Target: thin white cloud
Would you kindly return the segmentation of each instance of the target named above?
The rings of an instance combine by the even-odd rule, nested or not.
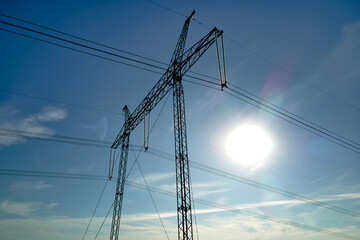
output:
[[[225,189],[226,183],[220,182],[210,181],[208,182],[196,182],[192,183],[192,185],[194,197],[204,197],[213,194],[215,194],[229,191],[232,189],[226,188]],[[163,184],[157,187],[162,190],[172,192],[175,194],[176,187],[176,183],[171,184]]]
[[[230,191],[233,189],[217,189],[213,190],[201,191],[197,191],[194,193],[194,197],[196,197],[194,198],[207,196],[209,195],[221,193]]]
[[[292,207],[298,205],[305,204],[309,203],[299,200],[288,199],[290,200],[265,201],[257,202],[252,203],[240,204],[229,206],[229,209],[236,209],[240,210],[253,209],[276,206],[287,206]],[[353,199],[360,199],[360,193],[350,193],[348,194],[331,195],[313,200],[324,202],[339,201]],[[143,221],[153,219],[157,219],[158,217],[157,213],[138,213],[140,214],[123,215],[123,220],[128,222],[137,221]],[[214,213],[227,212],[228,210],[220,208],[214,208],[205,208],[195,210],[197,214],[209,214]],[[170,218],[176,216],[176,212],[164,212],[160,214],[162,218]],[[196,198],[195,201],[196,204]]]
[[[220,239],[234,240],[243,239],[256,240],[254,239],[270,240],[274,239],[311,240],[334,240],[339,238],[324,234],[284,225],[279,223],[265,221],[251,217],[236,215],[228,216],[212,215],[199,221],[197,225],[201,239],[215,240]],[[47,239],[60,240],[81,239],[85,230],[90,218],[76,218],[60,216],[53,216],[44,218],[33,218],[23,219],[19,218],[7,219],[0,219],[0,231],[5,239],[21,239],[25,238],[31,240]],[[123,216],[121,221],[120,238],[137,240],[144,239],[153,240],[166,238],[158,219],[140,219],[139,222],[133,222],[134,218],[130,217],[133,214]],[[171,219],[163,219],[167,231],[171,240],[177,238],[177,229],[176,218]],[[335,232],[359,236],[360,232],[358,226],[350,225],[349,226],[340,228],[328,228],[328,230]],[[104,216],[94,218],[87,234],[87,239],[92,239],[95,235],[104,218]],[[110,230],[110,221],[107,221],[99,234],[98,239],[108,239]],[[133,218],[130,222],[128,217]]]
[[[198,221],[198,227],[201,238],[212,240],[223,238],[231,240],[240,238],[249,239],[263,239],[288,238],[294,240],[306,239],[313,240],[323,239],[330,240],[337,239],[330,236],[315,232],[302,230],[302,229],[241,214],[221,215],[227,210],[210,207],[196,210]],[[29,216],[41,209],[54,207],[58,204],[46,204],[39,202],[34,202],[26,203],[5,201],[0,204],[0,212],[21,216],[27,218],[22,218],[0,219],[0,231],[6,239],[18,239],[27,234],[31,233],[31,237],[26,239],[36,239],[40,236],[45,236],[49,239],[72,239],[81,237],[86,226],[90,218],[74,218],[62,216],[54,216],[42,218],[30,218]],[[139,239],[148,235],[150,240],[164,237],[162,228],[156,213],[136,213],[134,214],[123,214],[121,221],[121,237],[132,239]],[[257,207],[303,204],[303,202],[296,200],[282,200],[278,201],[258,202],[246,204],[240,204],[230,207],[241,210],[259,208]],[[169,234],[172,238],[176,238],[176,211],[167,211],[165,212],[160,212],[162,219]],[[357,225],[346,224],[346,226],[329,228],[330,231],[348,234],[355,236],[359,235],[360,231]],[[316,200],[327,201],[340,201],[346,199],[360,198],[360,193],[349,193],[328,196]],[[94,236],[104,217],[95,217],[92,222],[92,226],[87,236]],[[107,221],[98,239],[107,239],[110,225],[110,221]],[[317,226],[317,221],[309,221],[314,218],[308,214],[303,214],[299,213],[299,217],[304,220],[308,219],[307,225]],[[27,226],[21,231],[12,231],[20,225]]]
[[[13,215],[25,217],[30,217],[33,213],[43,209],[47,209],[52,208],[58,205],[57,203],[46,204],[42,202],[21,202],[11,201],[5,200],[0,203],[0,213],[10,214]]]
[[[145,175],[146,182],[149,184],[151,183],[155,183],[160,182],[166,180],[170,178],[174,178],[175,174],[176,173],[151,173],[153,174],[149,174]],[[137,178],[131,181],[141,184],[144,183],[144,178],[141,176]]]
[[[360,61],[360,21],[344,25],[341,31],[338,42],[334,44],[334,46],[318,65],[312,74],[308,78],[311,82],[328,92],[337,96],[341,96],[341,98],[353,104],[357,105],[357,99],[359,86],[360,70],[358,66]],[[304,102],[298,102],[298,106],[306,106],[310,103],[318,102],[323,95],[319,94],[310,98],[303,99]],[[306,90],[303,88],[298,88],[296,92],[303,95]]]
[[[15,182],[10,185],[10,190],[17,192],[21,192],[37,190],[43,190],[53,188],[54,186],[45,182],[46,181],[37,181],[33,182],[29,181],[22,181],[20,182]]]
[[[357,22],[346,24],[342,29],[342,37],[341,39],[326,58],[319,68],[319,74],[324,83],[331,83],[334,88],[340,87],[346,83],[352,83],[359,80],[360,74],[360,68],[357,66],[360,61],[360,21]]]
[[[44,106],[40,113],[32,114],[22,119],[18,120],[14,120],[6,122],[0,122],[0,127],[33,132],[43,134],[47,134],[54,135],[55,131],[45,126],[44,123],[58,121],[65,119],[67,116],[67,111],[63,109],[48,106]],[[25,138],[19,137],[6,136],[7,132],[1,131],[1,133],[6,135],[0,135],[0,146],[8,146],[24,142]],[[39,138],[43,137],[35,134],[26,134],[26,136]]]

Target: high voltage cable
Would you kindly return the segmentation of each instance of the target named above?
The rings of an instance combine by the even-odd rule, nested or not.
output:
[[[104,192],[105,189],[109,181],[111,181],[112,180],[108,178],[99,197],[98,201],[92,215],[87,227],[87,228],[83,236],[82,240],[84,240],[85,237],[92,220],[95,214],[96,210],[97,209]],[[96,239],[103,226],[103,225],[107,218],[112,208],[115,201],[115,198],[111,206],[104,219],[97,233],[94,238],[94,240]],[[119,154],[115,157],[115,162],[119,156]]]
[[[297,173],[293,171],[287,170],[274,165],[270,164],[266,162],[262,162],[262,165],[268,167],[275,169],[279,171],[287,173],[287,174],[297,176],[297,177],[312,181],[316,181],[323,184],[324,185],[329,186],[333,186],[323,181],[321,181],[312,177],[311,177]],[[224,149],[218,146],[202,141],[198,139],[189,137],[188,139],[192,140],[207,146],[211,148],[211,149],[215,149],[222,152],[226,153],[227,151]],[[169,131],[165,129],[160,127],[156,127],[159,129],[163,131],[167,132]],[[191,82],[194,84],[198,84],[199,83]]]
[[[89,180],[104,181],[108,180],[106,176],[89,174],[81,174],[65,173],[59,172],[39,171],[20,170],[16,169],[0,169],[0,175],[15,176],[39,177],[50,178],[55,178],[72,179]]]
[[[114,53],[93,47],[83,44],[73,41],[42,32],[32,29],[26,27],[11,23],[3,21],[0,21],[0,23],[14,27],[21,29],[38,34],[55,39],[61,41],[68,43],[95,51],[124,59],[130,61],[146,65],[150,67],[159,68],[157,69],[166,70],[168,69],[161,67],[141,61],[137,60],[127,57]]]
[[[358,154],[360,154],[360,147],[354,145],[343,140],[340,140],[340,142],[336,142],[340,138],[336,137],[335,137],[330,134],[326,133],[323,131],[311,126],[310,129],[305,127],[310,125],[305,123],[299,120],[296,120],[296,122],[294,122],[286,118],[286,114],[280,114],[284,116],[282,116],[275,114],[275,113],[265,109],[260,106],[263,106],[271,110],[272,110],[272,108],[256,100],[252,100],[250,97],[239,94],[242,96],[252,101],[254,101],[250,102],[240,97],[228,92],[224,91],[227,94],[238,99],[256,107],[283,120],[284,120],[296,126],[314,134],[327,140],[345,148],[349,150]],[[228,88],[232,91],[235,91],[235,93],[238,93],[238,91]],[[289,118],[293,120],[293,117]],[[253,102],[257,103],[258,104],[254,104]],[[355,145],[360,145],[358,143]],[[344,144],[340,143],[343,142]]]
[[[236,41],[226,36],[223,37],[235,45],[252,54],[267,63],[286,73],[299,80],[318,90],[324,94],[329,96],[346,105],[360,112],[360,108],[331,93],[308,81],[284,67],[283,67],[271,60],[265,57],[251,49]],[[160,4],[150,0],[144,0],[165,9],[172,12],[187,18],[187,16],[177,11]],[[194,20],[194,21],[208,29],[212,29],[210,27],[203,23],[197,20]]]
[[[345,141],[336,136],[333,136],[329,133],[325,132],[325,131],[311,125],[293,117],[276,109],[248,96],[236,90],[231,88],[226,88],[233,92],[254,102],[259,105],[263,106],[285,117],[310,129],[316,131],[322,135],[335,139],[335,140],[347,145],[358,150],[360,150],[360,144],[357,143],[353,144],[348,142],[347,143],[345,138],[344,137]],[[359,151],[355,151],[353,152],[360,153]],[[351,148],[347,148],[350,149],[351,151]],[[345,145],[340,145],[343,146]]]
[[[242,93],[234,89],[230,88],[227,88],[231,91],[252,101],[269,109],[298,123],[300,123],[306,127],[310,128],[310,129],[318,131],[320,133],[335,139],[336,140],[348,145],[359,150],[360,150],[360,147],[356,146],[357,145],[359,145],[360,146],[360,144],[356,143],[355,143],[356,145],[350,143],[348,143],[338,137],[335,136],[335,137],[330,134],[325,132],[325,131],[306,123],[303,121],[299,120],[294,117],[293,117],[286,113],[284,113],[278,110],[273,107],[267,105]]]
[[[304,229],[335,236],[338,237],[357,240],[360,240],[360,238],[356,236],[340,233],[310,226],[291,221],[284,219],[273,217],[266,215],[256,213],[228,206],[219,204],[204,200],[195,198],[195,202],[214,207],[226,210],[226,211],[230,211],[254,217],[261,219],[288,225],[295,227]],[[151,191],[170,196],[175,197],[174,193],[154,187],[149,187]],[[133,182],[127,181],[129,185],[143,189],[147,190],[144,185]]]
[[[355,236],[350,235],[327,230],[306,225],[298,223],[284,219],[277,218],[266,215],[255,213],[249,211],[243,210],[228,206],[214,203],[209,201],[204,200],[195,198],[195,202],[205,205],[214,207],[237,213],[243,214],[261,219],[279,223],[289,225],[295,227],[335,236],[344,238],[351,239],[359,240],[360,238]],[[0,175],[23,176],[33,176],[33,173],[36,173],[42,176],[68,179],[73,177],[73,175],[77,175],[79,177],[84,177],[77,179],[98,180],[105,180],[108,178],[106,176],[92,175],[77,174],[59,173],[46,172],[34,171],[30,171],[7,169],[0,169]],[[175,193],[154,187],[148,186],[151,191],[170,196],[175,198]],[[126,184],[137,188],[147,190],[147,188],[145,185],[133,182],[127,180]],[[106,219],[112,208],[111,206],[96,236],[97,237]],[[97,179],[90,178],[89,179],[89,175],[94,177]],[[9,174],[4,174],[4,171],[8,171]]]
[[[288,173],[294,175],[310,180],[314,180],[313,179],[306,176],[305,176],[279,168],[268,164],[264,164],[268,166]],[[183,81],[209,88],[216,90],[218,90],[218,88],[214,88],[209,86],[194,82],[190,80],[186,80],[184,79]],[[48,134],[41,133],[40,135],[41,137],[45,136],[50,137],[57,137],[55,138],[61,137],[63,138],[67,136],[64,136]],[[244,91],[257,98],[259,98],[255,95],[250,93],[243,89],[238,87],[237,86],[230,83],[227,84],[229,84],[240,90]],[[39,135],[39,133],[31,132],[26,131],[26,134],[35,135]],[[260,98],[262,100],[265,101],[271,105],[275,107],[277,107],[277,106],[272,104],[272,103]],[[294,115],[297,117],[308,122],[307,120],[300,117],[301,116]],[[287,110],[280,108],[281,109],[286,112],[290,114],[292,114],[292,113],[287,111]],[[6,131],[8,129],[2,128],[0,128],[0,130]],[[340,137],[342,137],[341,136],[333,132],[330,133],[332,133]],[[346,140],[353,142],[354,144],[358,144],[348,139]],[[311,124],[313,124],[321,128],[322,127],[313,123]],[[109,140],[108,144],[113,144]],[[112,112],[115,114],[119,114],[121,113]],[[11,92],[11,93],[16,94],[18,93]],[[100,109],[95,109],[101,111],[103,111]],[[209,144],[204,143],[204,144],[209,145]],[[212,146],[210,147],[216,147],[214,146],[210,145]],[[225,150],[221,149],[219,149],[223,151]],[[109,112],[107,111],[105,110],[105,112]],[[97,140],[93,140],[91,141],[95,141]],[[39,99],[43,100],[42,98]],[[241,99],[241,100],[245,101],[242,99]],[[73,136],[72,139],[74,139]],[[27,96],[29,95],[24,95]],[[33,97],[35,96],[30,96]]]
[[[99,197],[95,207],[93,211],[92,215],[90,219],[86,229],[82,238],[82,240],[84,240],[90,226],[94,216],[98,207],[104,192],[109,181],[109,178],[105,183],[101,193]]]
[[[266,99],[259,97],[256,95],[246,90],[245,89],[228,82],[227,84],[232,86],[237,89],[250,95],[261,101],[263,101],[270,105],[271,106],[279,109],[282,111],[286,112],[286,113],[291,115],[317,127],[321,129],[346,140],[350,142],[359,146],[360,146],[360,144],[353,141],[336,133],[321,126],[298,115],[291,112],[266,100]]]
[[[148,66],[158,68],[162,70],[166,70],[166,69],[158,66],[133,59],[116,54],[106,51],[105,51],[78,43],[51,35],[20,26],[2,21],[0,23],[6,24],[26,30],[30,31],[50,37],[76,45],[107,54],[125,59],[131,61],[133,61],[137,63],[144,64]],[[304,120],[333,134],[340,137],[345,139],[360,146],[360,144],[356,143],[353,141],[343,137],[331,131],[321,127],[315,124],[300,117],[300,119]],[[263,99],[256,96],[256,95],[252,94],[247,91],[232,84],[235,87],[262,100],[284,111],[284,109],[281,108]],[[235,90],[228,88],[238,94],[248,98],[268,108],[271,108],[262,103]],[[207,83],[216,84],[216,83],[202,79],[192,76],[188,76],[190,77],[207,82]],[[284,115],[281,111],[275,110],[274,108],[270,109]],[[285,110],[287,112],[294,116],[299,117],[299,116],[289,112]],[[62,45],[56,44],[56,45],[68,48],[68,47]],[[301,123],[309,127],[315,129],[307,124]],[[330,135],[327,134],[320,130],[320,132],[326,135]],[[334,138],[339,141],[344,142],[338,138]],[[72,50],[79,51],[78,50],[71,48],[68,49]],[[76,37],[76,38],[84,40],[83,38]],[[35,38],[33,39],[44,41],[40,39]],[[302,122],[293,118],[291,119],[297,121]],[[103,46],[102,44],[95,43],[98,45]],[[66,34],[67,35],[74,37],[73,35]],[[120,63],[128,65],[128,64],[121,62]],[[21,34],[21,35],[29,37],[29,36]],[[111,47],[104,45],[105,46],[112,49]],[[129,66],[135,67],[133,64]],[[154,62],[156,60],[150,59]],[[14,33],[16,32],[10,31],[8,31]],[[160,74],[162,73],[156,72],[154,72]],[[5,29],[0,29],[1,31]],[[87,42],[92,42],[91,40]],[[353,147],[355,146],[349,144]],[[44,42],[51,43],[46,41]],[[79,52],[86,53],[81,51]],[[97,55],[95,56],[102,57]],[[60,32],[64,34],[66,33]],[[104,58],[108,60],[108,58]],[[147,71],[150,69],[146,69]],[[329,136],[333,138],[333,136]],[[316,130],[319,131],[319,129]],[[118,50],[121,51],[123,50]],[[92,55],[94,54],[89,54]],[[140,55],[135,55],[138,56]],[[349,143],[344,143],[347,144]]]
[[[167,239],[169,240],[169,237],[164,224],[159,211],[157,206],[150,189],[145,177],[145,176],[141,167],[139,161],[136,161],[138,167],[143,178],[145,185],[147,189],[152,202],[157,214],[163,229]],[[134,150],[131,146],[131,149],[135,157],[136,157],[136,155]]]
[[[160,111],[155,120],[150,130],[150,133],[148,134],[151,134],[156,124],[159,119],[159,118],[165,107],[170,96],[170,95],[169,93],[163,105],[160,110]],[[138,160],[139,157],[144,147],[144,144],[139,150],[138,154],[135,159],[126,177],[125,181],[127,180],[134,166]]]
[[[128,176],[129,177],[136,163],[137,163],[143,177],[143,178],[146,185],[147,187],[148,185],[145,178],[140,165],[138,161],[138,159],[143,150],[144,146],[138,147],[139,152],[138,153],[136,156],[133,145],[130,145],[132,151],[135,157],[135,159],[127,174],[125,178],[125,184],[128,180]],[[156,211],[163,229],[166,236],[168,240],[169,240],[169,237],[164,224],[161,217],[154,199],[148,187],[148,192],[152,201],[154,207]],[[163,111],[169,99],[170,95],[169,93],[157,116],[150,130],[150,133],[148,134],[151,134]],[[115,162],[114,164],[116,164],[116,159]]]
[[[234,91],[238,94],[243,96],[249,98],[249,97],[243,94],[242,94],[235,90],[231,89],[230,90]],[[339,139],[340,138],[335,138],[336,140],[341,141],[344,143],[349,145],[349,143],[346,143],[346,142]],[[260,102],[255,100],[255,102],[264,106],[269,107]],[[339,144],[339,145],[344,147],[344,145],[333,141],[335,143]],[[350,144],[351,148],[352,147],[358,148],[355,146]],[[334,137],[328,134],[326,134],[330,137],[334,138]],[[43,140],[40,138],[36,138],[34,139]],[[204,81],[212,83],[212,82],[205,80]],[[76,143],[82,145],[84,144],[81,143]],[[331,140],[325,137],[325,139],[327,139],[331,141]],[[347,148],[353,151],[355,151],[349,148]],[[296,124],[294,124],[298,126],[300,125]],[[250,98],[250,99],[254,101],[254,100]],[[324,133],[323,131],[320,133]],[[322,135],[316,134],[320,136]],[[302,122],[300,121],[299,121],[297,122]],[[314,133],[315,132],[311,131],[312,132]],[[60,141],[58,140],[57,140],[58,142]],[[308,128],[307,130],[309,131]],[[214,82],[213,84],[215,84]],[[284,119],[283,117],[282,119]],[[305,127],[304,129],[306,129]],[[315,129],[314,127],[313,129]],[[324,137],[323,135],[322,137]],[[356,150],[355,152],[357,152]]]
[[[194,161],[190,161],[190,165],[193,167],[212,174],[223,177],[240,182],[244,184],[248,185],[265,190],[278,194],[291,198],[303,201],[313,205],[320,206],[333,211],[347,215],[355,217],[359,217],[360,215],[359,213],[328,204],[320,201],[314,200],[310,198],[304,196],[280,189],[258,182],[242,177],[223,171],[198,163]],[[163,158],[167,160],[174,161],[174,156],[171,154],[163,152],[159,150],[152,150],[152,148],[147,151],[150,154]],[[127,180],[133,168],[137,161],[143,146],[136,146],[140,151],[126,177]],[[104,147],[103,144],[99,146]],[[44,139],[45,141],[50,139]],[[68,142],[72,145],[73,143]]]
[[[90,219],[86,229],[82,238],[82,240],[84,240],[85,237],[87,233],[92,221],[98,207],[103,195],[107,185],[111,179],[108,178],[104,185],[104,186],[100,195],[97,202],[92,214],[92,215]],[[119,156],[119,154],[118,154],[115,159],[117,159]],[[96,237],[95,238],[96,240]]]
[[[226,88],[236,93],[241,96],[247,98],[245,99],[240,97],[226,91],[223,92],[231,96],[249,104],[277,117],[307,131],[312,133],[329,141],[345,148],[360,155],[360,144],[347,138],[333,132],[324,128],[319,129],[310,125],[309,123],[314,124],[309,121],[304,122],[293,117],[288,114],[282,112],[257,100],[231,88],[228,87]],[[220,89],[203,84],[199,83],[189,80],[182,80],[187,82],[209,88],[214,90],[221,91]],[[285,117],[283,117],[273,112],[277,112]],[[270,110],[263,109],[261,106],[262,106]],[[335,137],[330,134],[336,135]],[[298,116],[294,114],[290,115]],[[316,124],[313,125],[317,126]]]
[[[113,208],[114,202],[113,200],[112,204],[109,209],[100,227],[94,238],[94,240],[96,240],[105,222],[107,218],[110,213],[112,208]]]
[[[228,88],[232,91],[239,95],[247,98],[254,102],[263,106],[291,119],[293,121],[295,121],[307,127],[300,127],[310,132],[315,133],[311,129],[321,133],[319,134],[314,133],[321,137],[348,149],[356,153],[360,154],[359,149],[360,151],[360,144],[333,132],[321,126],[319,130],[319,125],[317,125],[307,120],[304,120],[309,123],[306,123],[301,120],[295,119],[299,117],[295,114],[291,113],[292,116],[289,116],[289,114],[283,113],[279,110],[275,109],[274,107],[268,106],[264,103],[234,89]],[[126,63],[105,57],[76,49],[72,48],[59,44],[36,38],[4,29],[0,29],[1,30],[6,31],[28,37],[48,43],[65,48],[90,55],[123,64],[133,67],[159,74],[163,73],[158,72],[131,64]],[[116,54],[110,53],[112,55],[122,57],[120,58],[130,59],[135,62],[162,69],[165,69],[154,65],[146,63]],[[201,81],[211,84],[218,85],[218,84],[210,81],[193,76],[187,76],[195,79]],[[268,112],[284,120],[287,120],[282,117],[267,111]],[[81,46],[86,46],[83,44],[75,43],[76,45]],[[100,50],[96,50],[107,54],[107,51]],[[95,49],[95,48],[87,46],[87,48],[91,49]],[[309,124],[310,123],[318,127],[314,127]],[[282,110],[283,109],[275,105],[273,105]],[[299,126],[299,124],[294,124],[295,126]],[[72,43],[74,41],[66,41]],[[264,99],[257,97],[263,101]],[[329,138],[335,139],[335,141],[330,139]],[[243,99],[239,98],[240,100],[244,101]],[[46,36],[49,35],[44,33]],[[58,37],[53,36],[57,39]],[[61,40],[63,38],[58,38]],[[346,145],[351,147],[344,146]],[[353,148],[358,150],[351,149]]]
[[[157,214],[165,234],[167,239],[169,240],[169,237],[164,224],[160,215],[160,213],[157,206],[155,201],[150,190],[144,174],[141,167],[139,162],[138,159],[143,149],[143,145],[140,149],[137,156],[135,153],[134,149],[131,144],[130,147],[133,153],[135,158],[134,162],[129,171],[129,172],[126,177],[125,182],[126,182],[133,168],[135,163],[137,163],[137,165],[140,171],[149,194],[152,202]],[[170,96],[170,94],[169,93],[155,120],[150,130],[149,134],[151,134],[163,111],[167,103]]]
[[[356,144],[358,143],[352,142]],[[350,139],[349,141],[351,141]]]
[[[95,111],[109,113],[119,115],[121,115],[121,113],[103,109],[93,107],[77,104],[66,102],[61,101],[48,98],[35,96],[33,95],[27,94],[11,91],[4,89],[0,89],[1,92],[7,93],[24,97],[36,99],[49,102],[56,103],[64,105],[86,109]],[[0,30],[2,30],[1,27]]]
[[[106,60],[129,66],[139,69],[159,74],[164,74],[159,72],[144,68],[131,64],[120,61],[106,57],[91,53],[80,50],[63,45],[45,40],[28,35],[20,33],[6,29],[0,28],[0,30],[29,38],[43,42],[56,46],[64,48],[70,50],[74,51],[88,55],[100,58]]]
[[[26,23],[35,26],[55,32],[67,36],[93,44],[99,46],[104,47],[108,49],[113,50],[127,54],[133,56],[140,58],[157,63],[167,66],[169,64],[155,59],[139,55],[140,54],[135,54],[130,52],[104,44],[87,39],[86,39],[82,37],[76,36],[72,34],[66,33],[62,31],[57,30],[53,28],[48,27],[28,21],[18,18],[3,14],[0,13],[0,16]],[[196,72],[189,70],[189,72],[202,76],[210,78],[216,80],[220,80],[218,79],[208,75]]]
[[[147,60],[155,62],[160,64],[167,65],[169,65],[165,63],[151,58],[146,57],[136,54],[123,50],[104,44],[86,39],[72,34],[66,33],[62,31],[57,30],[53,28],[48,27],[38,24],[28,21],[18,18],[7,15],[0,13],[0,16],[26,23],[31,25],[35,26],[61,34],[67,36],[80,40],[90,43],[113,50],[127,54],[133,56]]]
[[[355,217],[359,217],[360,213],[359,213],[328,204],[320,201],[316,200],[297,194],[284,190],[265,184],[243,177],[233,174],[211,167],[205,165],[194,161],[190,161],[190,166],[192,167],[209,173],[215,175],[235,181],[251,186],[258,188],[287,197],[305,202],[311,204],[329,209],[330,210],[347,215]],[[157,150],[148,153],[170,161],[174,161],[173,156],[170,154]]]
[[[151,64],[138,60],[127,57],[107,51],[103,50],[83,44],[72,41],[62,38],[53,35],[38,31],[18,25],[3,21],[0,21],[0,23],[32,32],[61,41],[68,43],[95,51],[112,56],[121,58],[130,61],[140,64],[147,65],[145,66],[156,68],[165,71],[167,70],[167,68],[158,66],[153,64]],[[118,61],[105,57],[95,54],[76,49],[60,44],[41,39],[21,33],[20,33],[6,29],[0,28],[0,30],[19,35],[23,36],[47,43],[85,54],[93,56],[120,63],[125,65],[130,66],[144,70],[160,74],[164,74],[158,72],[143,68],[139,67],[135,65]],[[198,73],[192,71],[188,71],[202,76],[213,78],[204,74]],[[154,61],[158,63],[159,61],[151,59],[145,57],[141,57],[149,60]],[[186,74],[184,75],[193,78],[198,79],[197,77]],[[131,55],[140,56],[135,54]],[[101,43],[97,45],[102,45]],[[123,51],[118,49],[117,49],[119,51]],[[168,64],[162,63],[166,65]],[[91,42],[93,41],[88,41]]]

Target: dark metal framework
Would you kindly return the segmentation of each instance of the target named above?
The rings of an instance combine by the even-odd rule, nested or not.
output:
[[[216,37],[222,36],[222,31],[216,28],[212,29],[209,33],[196,43],[185,52],[184,51],[190,20],[196,12],[194,10],[186,20],[182,30],[171,60],[167,70],[138,106],[131,114],[126,105],[123,110],[125,114],[125,122],[111,147],[110,159],[109,178],[112,178],[115,161],[115,149],[121,146],[121,151],[115,196],[113,216],[110,237],[111,240],[118,240],[119,232],[122,204],[126,174],[126,169],[129,145],[129,140],[130,134],[144,118],[164,97],[173,88],[174,133],[175,143],[176,187],[177,195],[178,240],[193,240],[192,216],[191,211],[191,200],[190,185],[189,166],[187,142],[184,93],[182,83],[182,77],[216,40]]]

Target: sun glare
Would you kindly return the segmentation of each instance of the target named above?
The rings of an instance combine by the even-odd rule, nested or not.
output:
[[[259,127],[255,125],[244,125],[231,132],[227,139],[226,145],[226,149],[230,156],[232,158],[240,163],[240,164],[248,166],[252,166],[261,162],[268,156],[271,150],[272,145],[271,141],[269,137],[264,130]]]

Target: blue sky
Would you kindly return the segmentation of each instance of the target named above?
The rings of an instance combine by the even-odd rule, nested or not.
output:
[[[237,209],[347,235],[360,236],[360,218],[332,211],[328,209],[203,171],[195,164],[202,164],[250,180],[355,212],[360,213],[360,167],[359,154],[307,131],[223,92],[184,82],[189,150],[189,158],[193,163],[191,170],[199,239],[267,239],[284,238],[293,240],[304,239],[342,239],[337,237],[206,205],[203,200]],[[196,9],[195,22],[191,20],[186,49],[200,39],[214,26],[224,30],[228,81],[289,111],[355,142],[360,143],[360,69],[360,5],[358,1],[160,1],[155,2],[186,16]],[[114,140],[124,121],[121,110],[125,104],[133,111],[158,79],[160,75],[108,61],[5,32],[0,30],[1,67],[0,76],[0,127],[44,133],[49,136],[62,135],[110,142]],[[1,1],[0,13],[19,18],[163,62],[169,62],[186,17],[146,1],[132,1]],[[0,239],[81,239],[106,181],[0,175]],[[98,175],[106,176],[108,172],[109,149],[46,141],[41,137],[29,139],[0,136],[0,169],[4,169]],[[127,184],[125,191],[120,235],[122,239],[167,239],[147,191]],[[273,141],[273,149],[262,165],[255,167],[245,166],[234,160],[226,152],[226,139],[233,130],[244,124],[254,124],[265,130]],[[165,191],[175,192],[175,163],[151,154],[140,153],[139,162],[149,185]],[[165,105],[151,135],[150,150],[160,150],[170,154],[174,153],[173,132],[172,98],[163,101],[151,113],[152,124]],[[152,192],[170,239],[177,239],[175,197]],[[85,239],[93,239],[110,207],[114,198],[115,183],[109,181]],[[193,66],[192,71],[218,77],[215,45]],[[131,136],[131,142],[135,147],[143,143],[143,127],[141,123]],[[130,182],[145,183],[136,164],[128,177]],[[108,239],[112,211],[97,239]],[[1,16],[0,21],[26,25]],[[134,161],[134,153],[129,151],[129,168]],[[0,23],[0,28],[15,29]],[[18,94],[35,96],[37,98],[26,97]]]

